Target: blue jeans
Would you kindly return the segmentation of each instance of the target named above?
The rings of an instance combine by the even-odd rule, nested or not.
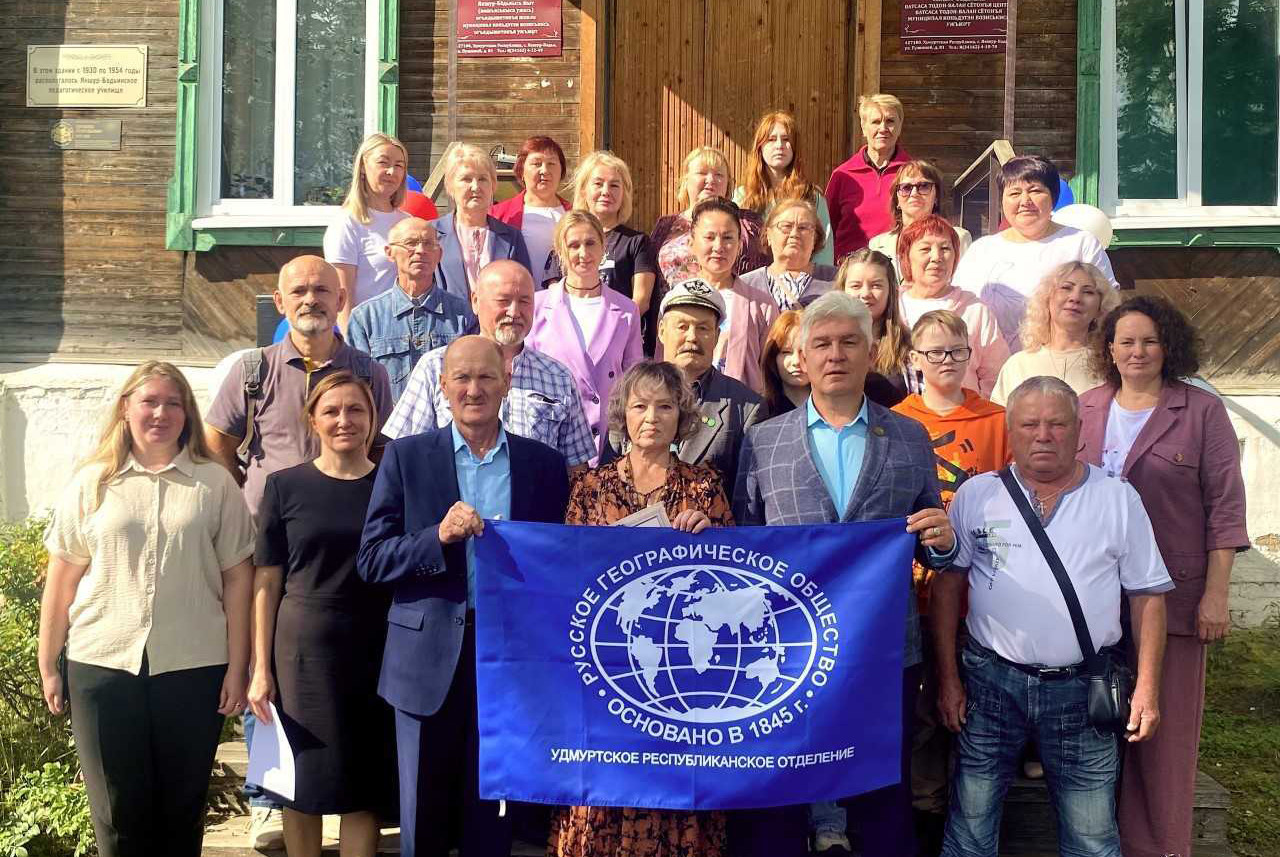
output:
[[[809,811],[810,827],[815,833],[822,832],[835,833],[841,835],[846,835],[847,817],[846,810],[834,801],[822,801],[809,804]]]
[[[993,652],[970,640],[961,653],[966,690],[966,723],[957,738],[950,805],[942,853],[943,857],[996,857],[1003,803],[1024,745],[1033,737],[1039,747],[1050,796],[1058,821],[1060,853],[1065,857],[1121,857],[1115,814],[1119,753],[1117,736],[1100,733],[1087,722],[1088,683],[1086,678],[1039,679],[998,660]]]

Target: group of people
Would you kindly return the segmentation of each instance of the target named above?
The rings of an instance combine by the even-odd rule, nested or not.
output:
[[[237,357],[203,421],[185,377],[163,361],[138,366],[110,410],[97,453],[79,471],[53,515],[38,654],[45,695],[52,712],[71,711],[101,855],[199,854],[204,797],[223,716],[245,710],[246,738],[279,715],[296,754],[296,793],[254,797],[283,807],[283,839],[292,857],[319,855],[326,816],[339,816],[342,854],[373,855],[382,823],[399,821],[402,854],[508,855],[515,824],[545,832],[552,857],[829,854],[995,856],[1002,801],[1028,744],[1039,750],[1066,855],[1189,856],[1194,776],[1204,695],[1205,645],[1227,634],[1227,590],[1234,553],[1248,546],[1238,444],[1220,399],[1188,381],[1198,371],[1198,335],[1178,309],[1159,297],[1120,297],[1105,251],[1091,235],[1051,222],[1058,170],[1037,155],[1011,160],[1000,175],[1004,228],[975,241],[944,219],[942,175],[898,145],[904,118],[898,99],[876,94],[858,105],[867,144],[836,169],[823,192],[806,177],[795,119],[775,111],[759,122],[746,178],[733,190],[727,158],[708,147],[686,157],[675,211],[646,232],[627,226],[635,186],[626,163],[608,151],[586,154],[573,174],[554,139],[530,137],[515,164],[522,193],[495,205],[496,167],[480,148],[455,144],[444,157],[451,212],[429,221],[404,211],[408,152],[395,138],[372,134],[358,150],[344,213],[325,235],[325,258],[301,256],[282,267],[273,300],[290,325],[282,342]],[[710,527],[836,523],[901,517],[918,541],[903,629],[901,782],[837,802],[730,812],[564,806],[547,815],[479,800],[474,628],[475,538],[491,519],[606,526],[656,503],[691,537]],[[1122,738],[1093,726],[1088,711],[1089,668],[1037,529],[1063,559],[1097,651],[1137,669],[1130,717]]]

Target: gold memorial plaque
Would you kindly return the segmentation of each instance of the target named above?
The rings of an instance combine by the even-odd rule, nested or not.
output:
[[[115,46],[107,45],[27,45],[27,107],[146,107],[146,97],[148,47],[144,45]]]

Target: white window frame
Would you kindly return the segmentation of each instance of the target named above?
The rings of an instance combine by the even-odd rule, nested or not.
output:
[[[201,5],[202,76],[198,109],[198,139],[208,144],[198,147],[197,214],[193,228],[272,226],[324,226],[332,221],[339,206],[294,205],[294,143],[297,0],[276,0],[275,133],[273,165],[273,199],[220,199],[216,194],[221,185],[223,30],[224,0],[206,0]],[[376,0],[364,0],[366,48],[363,134],[378,130],[378,56],[380,3]]]
[[[1116,0],[1103,0],[1101,20],[1100,83],[1100,207],[1112,217],[1115,228],[1137,228],[1215,226],[1280,226],[1280,206],[1209,206],[1201,205],[1203,100],[1190,94],[1203,92],[1203,36],[1204,0],[1174,0],[1176,41],[1177,109],[1177,199],[1118,199],[1118,123],[1116,58]],[[1280,166],[1280,146],[1276,146],[1275,159]]]

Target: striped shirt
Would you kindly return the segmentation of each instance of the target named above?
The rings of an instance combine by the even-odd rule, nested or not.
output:
[[[513,358],[511,388],[501,408],[500,418],[505,430],[541,442],[560,452],[570,466],[586,463],[598,452],[580,400],[577,386],[568,368],[553,358],[526,346]],[[444,427],[452,421],[451,410],[440,383],[443,366],[445,346],[427,353],[419,362],[410,376],[405,390],[383,428],[383,434],[392,439],[417,434],[435,427]]]

